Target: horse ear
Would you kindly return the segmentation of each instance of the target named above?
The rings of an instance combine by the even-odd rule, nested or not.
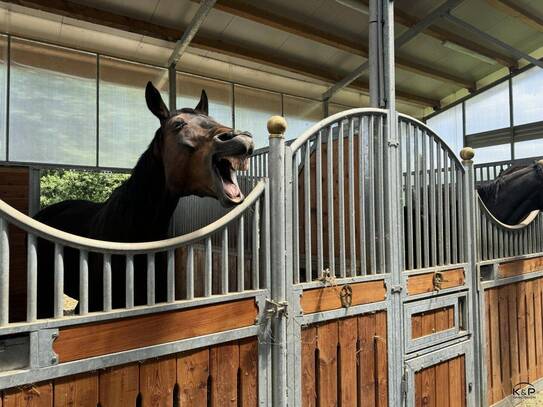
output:
[[[150,80],[146,85],[145,95],[147,106],[152,113],[162,122],[168,119],[170,115],[169,110],[165,104],[158,90],[154,86]]]
[[[199,102],[195,109],[195,111],[197,111],[206,115],[208,115],[208,99],[205,90],[202,90],[201,97]]]

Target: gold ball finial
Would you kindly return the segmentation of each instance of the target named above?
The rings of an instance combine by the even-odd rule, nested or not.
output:
[[[287,127],[287,124],[285,118],[281,116],[273,116],[268,120],[267,124],[267,128],[270,135],[279,136],[283,137]]]
[[[464,147],[460,152],[460,157],[465,161],[469,161],[473,159],[475,154],[475,152],[473,148],[469,147]]]

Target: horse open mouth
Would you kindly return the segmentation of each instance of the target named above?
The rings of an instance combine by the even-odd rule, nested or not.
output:
[[[224,196],[227,200],[234,204],[238,204],[242,202],[244,198],[244,196],[240,189],[237,179],[236,171],[247,171],[249,168],[249,157],[244,155],[242,156],[224,156],[215,159],[213,164],[216,173],[221,183]]]

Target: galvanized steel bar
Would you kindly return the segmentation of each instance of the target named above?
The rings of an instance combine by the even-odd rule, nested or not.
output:
[[[427,144],[428,146],[427,134],[425,130],[421,128],[422,160],[422,199],[423,203],[422,206],[422,225],[423,243],[422,241],[423,249],[423,267],[426,268],[430,266],[430,254],[429,223],[429,211],[428,192],[429,186],[428,149]]]
[[[186,270],[186,300],[190,300],[194,298],[194,249],[193,245],[189,245],[187,249]]]
[[[352,117],[349,122],[348,145],[348,168],[349,190],[349,214],[348,212],[349,221],[350,265],[350,276],[356,276],[356,232],[355,219],[356,215],[355,198],[355,182],[354,149],[354,125],[355,123]]]
[[[228,229],[226,226],[223,230],[221,241],[222,246],[221,255],[221,294],[227,294],[229,290],[229,267],[228,238]]]
[[[415,206],[414,205],[415,237],[415,265],[417,269],[422,268],[422,250],[423,242],[421,228],[422,216],[421,205],[421,170],[419,160],[421,155],[419,137],[420,139],[418,126],[413,128],[414,144],[414,188],[415,196],[414,200]]]
[[[103,311],[108,312],[112,310],[112,275],[111,254],[104,254],[103,257]]]
[[[458,231],[457,214],[458,207],[457,194],[457,190],[459,186],[459,182],[458,173],[455,162],[451,157],[450,164],[450,189],[451,217],[452,246],[451,257],[451,261],[454,265],[459,262],[458,255]]]
[[[238,219],[237,254],[237,291],[244,291],[244,265],[245,261],[244,246],[245,242],[244,235],[244,217],[243,215]]]
[[[37,255],[37,240],[34,235],[28,234],[27,237],[27,319],[26,317],[27,322],[34,322],[37,318],[37,270],[38,272],[37,263],[38,262]]]
[[[206,297],[212,295],[212,242],[210,237],[208,237],[205,242],[205,254],[204,277],[204,296]]]
[[[369,247],[370,271],[371,275],[377,273],[377,253],[376,246],[375,203],[375,196],[377,193],[375,186],[375,163],[373,161],[375,155],[374,152],[375,122],[373,114],[370,118],[370,127],[368,137],[368,150],[369,170],[367,174],[367,184],[369,184],[368,203],[368,224],[369,234],[368,232]]]
[[[335,226],[334,219],[334,181],[333,158],[333,152],[334,148],[332,127],[330,125],[327,129],[328,136],[327,139],[327,203],[328,225],[328,245],[329,267],[331,275],[336,275],[335,264],[335,251],[334,230]]]
[[[270,213],[270,194],[269,181],[266,181],[266,187],[264,191],[262,217],[263,230],[261,234],[263,247],[262,262],[263,266],[264,282],[263,288],[267,289],[271,289],[271,236]]]
[[[445,256],[445,264],[451,264],[451,248],[450,246],[451,242],[450,238],[451,234],[450,215],[450,188],[449,177],[450,163],[448,155],[446,150],[442,148],[443,156],[443,179],[444,201],[443,205],[444,213],[444,236],[443,240]]]
[[[86,315],[88,312],[89,290],[88,274],[89,270],[88,261],[88,252],[84,250],[79,250],[79,276],[80,280],[79,285],[79,315]]]
[[[437,172],[436,176],[437,182],[436,189],[437,187],[437,212],[438,234],[437,244],[438,248],[438,256],[439,260],[437,264],[441,265],[445,264],[444,237],[444,227],[443,204],[443,169],[442,158],[443,151],[440,144],[438,143],[436,144],[437,149],[436,151],[437,157],[436,164]]]
[[[339,127],[338,144],[338,210],[339,254],[339,273],[340,277],[346,277],[346,268],[345,225],[345,221],[344,204],[345,200],[344,195],[345,184],[344,167],[344,120],[342,120]]]
[[[131,255],[126,255],[125,276],[125,286],[126,284],[125,291],[125,296],[126,308],[130,309],[134,307],[134,257]]]
[[[437,181],[436,178],[437,172],[435,164],[435,150],[436,144],[433,137],[429,136],[428,140],[429,142],[430,164],[429,168],[430,174],[430,194],[429,203],[430,215],[429,213],[430,221],[430,231],[429,235],[431,239],[431,265],[434,266],[439,265],[439,261],[437,253],[437,224],[436,201],[436,185]]]
[[[322,131],[318,131],[317,135],[315,152],[316,154],[316,174],[315,178],[316,190],[316,228],[317,270],[317,278],[321,277],[324,269],[323,231],[323,213],[322,174]]]
[[[63,247],[59,244],[55,244],[54,251],[54,313],[53,311],[54,318],[61,318],[63,315],[63,306],[64,300],[63,296],[64,292],[64,268]]]
[[[300,154],[300,151],[292,153],[291,173],[292,183],[292,247],[293,269],[293,283],[300,283],[300,246],[299,242],[300,226],[300,222],[299,218],[300,214],[298,188],[298,179],[299,175],[298,166],[298,158]]]
[[[376,201],[377,233],[376,237],[379,251],[379,260],[378,269],[379,273],[386,273],[386,250],[385,248],[386,234],[385,230],[386,216],[385,204],[386,206],[385,191],[386,187],[384,174],[386,162],[385,155],[385,146],[389,143],[385,143],[385,133],[383,116],[379,115],[378,120],[377,143],[376,154],[373,158],[374,162],[377,166],[377,178]]]
[[[359,157],[358,161],[359,181],[359,187],[358,202],[360,206],[359,213],[359,235],[360,257],[360,275],[367,275],[366,264],[366,225],[365,212],[366,188],[365,177],[366,159],[364,155],[364,141],[368,136],[369,132],[367,128],[364,127],[364,122],[369,126],[369,121],[362,116],[360,116],[359,121],[358,146]],[[334,224],[333,219],[329,228],[333,231]],[[334,199],[329,196],[329,201]],[[333,235],[329,238],[333,241]],[[333,203],[328,205],[329,207],[334,204]],[[333,252],[333,242],[331,245]]]
[[[311,150],[310,139],[305,143],[305,147],[303,152],[304,156],[303,176],[304,176],[304,227],[305,236],[304,234],[305,248],[305,281],[307,282],[312,280],[312,245],[311,222],[311,188],[310,181],[311,171],[310,162]]]
[[[175,250],[169,250],[167,253],[167,302],[175,302]]]
[[[5,219],[0,217],[0,327],[9,324],[9,270],[10,264],[9,247],[8,224]]]
[[[147,256],[147,305],[155,305],[155,257],[154,253],[148,253]]]
[[[407,211],[406,215],[407,229],[407,236],[406,240],[407,250],[407,262],[406,266],[408,271],[414,269],[414,245],[417,242],[414,240],[413,227],[413,198],[412,175],[412,148],[413,142],[412,131],[413,127],[408,123],[406,123],[406,182],[405,186],[406,190],[406,205]]]
[[[260,241],[260,201],[256,201],[254,205],[253,219],[252,228],[252,285],[254,290],[260,287],[260,257],[259,253],[260,249],[259,245]]]

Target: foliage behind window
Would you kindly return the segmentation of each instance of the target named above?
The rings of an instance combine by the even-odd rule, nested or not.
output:
[[[66,170],[46,170],[42,172],[40,183],[41,192],[40,199],[40,204],[42,208],[64,200],[81,199],[97,202],[102,202],[108,199],[112,192],[116,188],[130,176],[128,174],[124,174],[105,172],[97,172]]]

